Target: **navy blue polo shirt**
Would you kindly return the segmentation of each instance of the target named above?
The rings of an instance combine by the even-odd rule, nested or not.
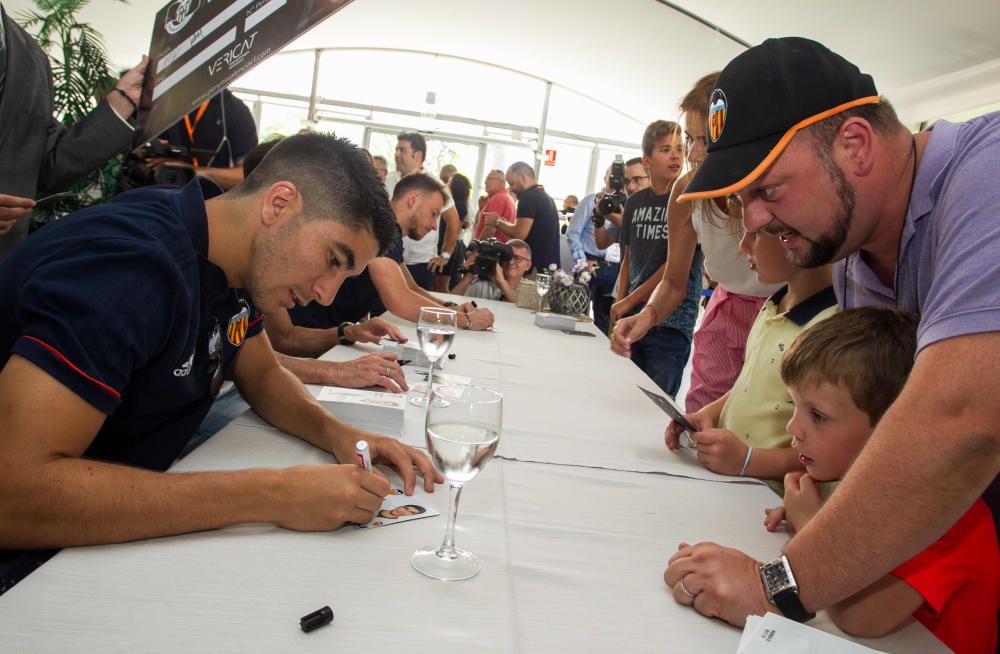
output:
[[[27,358],[108,417],[83,456],[164,471],[172,463],[211,406],[212,371],[220,366],[228,376],[241,342],[262,331],[261,317],[245,294],[229,287],[223,270],[207,260],[208,236],[205,200],[221,193],[221,188],[201,177],[180,188],[148,187],[121,194],[106,204],[82,210],[51,224],[30,237],[0,267],[0,365],[5,365],[12,353]]]
[[[367,266],[359,275],[346,279],[329,306],[324,306],[314,301],[304,307],[297,306],[289,310],[290,318],[294,326],[321,329],[326,329],[337,326],[344,322],[357,322],[369,313],[378,316],[386,310],[381,301]],[[400,265],[403,261],[403,246],[402,233],[399,225],[395,223],[395,237],[386,252],[380,255],[390,259]]]
[[[519,194],[516,214],[518,218],[533,218],[532,226],[525,240],[530,246],[532,253],[532,262],[537,270],[543,270],[551,264],[560,265],[559,246],[559,221],[555,203],[541,185],[536,185]]]

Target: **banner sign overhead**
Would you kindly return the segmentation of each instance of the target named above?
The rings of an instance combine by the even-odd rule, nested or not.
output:
[[[141,143],[155,137],[202,103],[215,95],[237,78],[352,1],[348,0],[174,0],[157,13],[149,52],[151,61],[147,71],[140,109]]]

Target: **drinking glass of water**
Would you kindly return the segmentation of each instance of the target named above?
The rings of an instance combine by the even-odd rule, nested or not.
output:
[[[539,310],[540,312],[544,307],[544,297],[550,288],[551,282],[551,275],[540,273],[536,275],[535,283],[536,285],[536,291],[540,297]]]
[[[430,361],[425,396],[411,398],[410,403],[416,406],[427,407],[431,396],[433,381],[433,371],[435,363],[448,352],[457,330],[457,315],[455,311],[448,309],[436,307],[421,307],[419,314],[417,328],[418,342],[422,351]]]
[[[500,393],[483,387],[445,385],[434,391],[434,397],[448,398],[445,405],[432,401],[427,413],[425,425],[426,442],[434,467],[449,482],[451,489],[447,530],[442,544],[438,547],[430,546],[418,550],[411,556],[411,565],[420,573],[439,580],[454,581],[470,578],[480,572],[479,558],[470,552],[456,548],[454,541],[455,524],[460,496],[464,484],[477,476],[493,455],[497,447],[502,424],[502,397]]]

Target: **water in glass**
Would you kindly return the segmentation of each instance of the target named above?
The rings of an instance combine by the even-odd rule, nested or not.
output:
[[[473,479],[482,471],[497,449],[502,422],[502,396],[497,392],[483,387],[445,385],[433,391],[434,400],[429,405],[425,425],[426,442],[434,467],[450,483],[451,493],[446,534],[440,546],[429,546],[416,551],[411,558],[411,565],[420,573],[439,580],[454,581],[470,578],[478,574],[480,567],[479,558],[470,552],[456,548],[454,541],[455,523],[459,501],[464,484]],[[446,397],[446,402],[437,402]]]

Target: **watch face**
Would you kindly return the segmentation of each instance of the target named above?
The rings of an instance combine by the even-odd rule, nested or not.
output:
[[[793,585],[789,578],[785,567],[781,559],[762,565],[761,572],[768,592],[771,596]]]

